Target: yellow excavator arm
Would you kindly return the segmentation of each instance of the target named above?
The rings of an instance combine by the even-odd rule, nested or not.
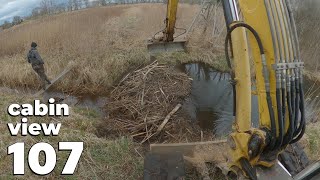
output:
[[[174,33],[176,21],[176,19],[178,4],[179,0],[168,0],[167,9],[166,26],[166,27],[163,33],[164,33],[164,41],[167,42],[172,42],[174,39]]]
[[[276,162],[279,154],[289,144],[297,142],[303,136],[305,128],[305,120],[302,73],[303,65],[300,56],[297,34],[294,19],[289,0],[223,0],[223,5],[228,31],[226,39],[226,57],[229,63],[233,76],[232,80],[235,91],[235,104],[236,102],[234,132],[228,137],[228,142],[230,146],[230,153],[229,166],[236,171],[240,169],[251,179],[258,179],[253,167],[260,165],[267,167],[273,166]],[[258,97],[259,111],[259,127],[251,127],[251,98],[253,90]],[[233,66],[232,68],[228,52],[228,45],[232,44]]]
[[[290,0],[222,0],[227,29],[225,44],[226,59],[231,71],[231,81],[234,91],[234,119],[233,131],[228,137],[227,143],[229,147],[228,164],[230,169],[237,174],[242,174],[251,179],[292,179],[291,175],[278,163],[278,156],[287,146],[300,140],[304,134],[306,126],[303,87],[303,63],[300,56],[298,38],[293,13],[290,4]],[[159,50],[159,47],[168,51],[174,40],[174,34],[177,11],[178,0],[168,0],[167,8],[166,27],[163,32],[164,37],[157,42],[153,42],[148,45],[149,50]],[[258,101],[259,127],[252,127],[251,100],[253,95],[257,96]],[[273,173],[265,171],[257,173],[256,168],[261,166],[270,168],[279,167]],[[320,170],[320,162],[312,168],[305,171],[311,174]],[[176,144],[167,147],[180,146],[193,146]],[[299,177],[307,177],[307,173],[303,172]],[[198,142],[194,147],[202,145]],[[282,176],[279,172],[285,172]]]
[[[164,30],[159,32],[163,34],[157,37],[155,35],[153,38],[148,40],[148,42],[147,47],[150,54],[153,54],[165,52],[170,52],[185,51],[185,40],[177,41],[175,41],[175,37],[174,36],[175,32],[178,6],[179,0],[168,0],[167,5],[167,11],[165,21],[165,26]]]

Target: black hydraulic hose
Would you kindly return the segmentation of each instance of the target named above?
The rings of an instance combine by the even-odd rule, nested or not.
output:
[[[227,45],[226,43],[225,47],[228,47],[229,39],[230,37],[231,39],[231,34],[233,30],[240,27],[244,27],[250,31],[254,36],[257,41],[259,48],[260,54],[264,54],[264,50],[263,47],[262,42],[258,34],[251,26],[247,24],[242,22],[239,22],[235,24],[231,27],[229,29],[227,33],[226,39]],[[227,54],[226,58],[229,59],[229,57],[228,52],[226,52]]]
[[[292,122],[294,126],[295,122],[294,120],[295,118],[295,113],[296,109],[295,104],[296,94],[295,81],[293,78],[291,81],[291,99],[292,115],[292,119],[293,121]]]
[[[304,98],[304,94],[302,86],[302,85],[301,81],[299,84],[300,92],[299,91],[300,99],[300,108],[301,118],[298,129],[297,130],[294,134],[295,138],[290,142],[293,143],[294,143],[300,140],[304,134],[305,130],[306,123],[305,118],[305,109]]]
[[[277,139],[276,136],[276,130],[275,121],[275,117],[272,105],[272,101],[271,99],[270,92],[266,92],[267,98],[266,96],[268,108],[269,109],[269,113],[271,121],[271,133],[270,144],[268,145],[268,149],[273,150],[275,147]]]
[[[301,90],[302,86],[302,83],[299,83],[300,89],[300,99],[301,97],[300,104],[301,119],[297,133],[295,133],[295,138],[290,142],[291,144],[294,143],[298,142],[302,137],[303,136],[306,129],[306,125],[305,112],[304,97],[303,90]]]
[[[284,140],[286,140],[284,136],[285,134],[285,130],[286,124],[285,126],[286,114],[286,90],[283,86],[280,90],[280,88],[277,88],[276,91],[276,96],[278,115],[278,123],[279,133],[278,137],[276,141],[275,148],[274,146],[273,150],[278,149],[282,147],[283,143],[288,143]],[[281,93],[280,91],[281,90]]]
[[[242,22],[239,22],[234,25],[228,30],[227,35],[225,41],[225,49],[226,59],[229,65],[230,64],[231,65],[229,56],[228,51],[228,43],[230,38],[231,40],[231,34],[234,29],[241,27],[243,27],[249,30],[254,36],[257,42],[262,59],[262,61],[264,61],[266,60],[262,58],[265,58],[264,50],[261,39],[260,38],[258,34],[254,29],[254,28],[247,24]],[[271,137],[269,147],[271,149],[273,149],[276,142],[276,134],[275,117],[273,108],[272,103],[270,92],[269,82],[265,84],[269,87],[267,88],[266,89],[266,98],[269,112],[271,123]],[[263,72],[266,73],[268,72]]]
[[[277,20],[281,21],[280,20],[277,15],[276,10],[273,6],[273,5],[269,0],[265,0],[265,5],[267,9],[267,13],[269,21],[272,38],[274,48],[274,52],[276,61],[276,63],[282,62],[284,58],[282,57],[286,56],[282,53],[284,53],[280,47],[284,44],[283,43],[280,39],[280,32],[276,25]],[[274,147],[269,147],[271,150],[276,149],[281,147],[282,138],[284,137],[280,136],[284,134],[283,128],[285,119],[285,115],[283,112],[283,108],[285,108],[285,104],[283,102],[281,105],[281,86],[283,87],[285,86],[285,82],[281,77],[285,78],[283,72],[280,72],[280,70],[276,70],[276,89],[280,89],[278,90],[277,103],[278,120],[279,128],[279,136],[276,141],[276,143]]]
[[[283,136],[284,134],[284,130],[286,126],[285,124],[286,118],[286,91],[285,87],[282,87],[282,97],[281,95],[282,99],[282,115],[283,113],[282,120],[282,129],[280,129],[280,132]],[[282,138],[284,137],[279,137]]]
[[[299,109],[300,99],[300,91],[298,79],[295,80],[296,88],[295,104],[295,112],[293,113],[295,113],[294,117],[295,115],[294,124],[294,137],[297,133],[298,135],[297,129],[299,117],[299,111],[300,107]]]
[[[291,87],[290,90],[287,91],[287,97],[288,113],[289,123],[288,130],[284,138],[284,141],[282,147],[283,147],[289,144],[293,137],[294,123],[293,124],[294,120],[293,117],[292,100],[292,96]]]
[[[291,144],[298,142],[303,136],[305,132],[306,127],[305,122],[301,125],[303,125],[301,131],[298,136],[293,139],[290,143]]]
[[[235,85],[236,85],[235,81],[233,80],[231,83],[232,83],[233,93],[233,116],[236,116],[236,100],[237,98]],[[234,77],[232,78],[234,79]]]
[[[282,107],[285,107],[285,103],[284,105],[282,101],[281,103],[281,96],[283,97],[283,94],[281,95],[281,90],[283,89],[277,88],[276,91],[276,97],[278,117],[279,138],[277,138],[276,144],[274,148],[271,149],[276,149],[280,147],[282,145],[283,139],[283,109]]]

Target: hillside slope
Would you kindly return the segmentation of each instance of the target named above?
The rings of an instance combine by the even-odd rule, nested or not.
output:
[[[0,84],[11,87],[24,86],[37,88],[39,83],[35,83],[36,79],[30,66],[26,61],[26,55],[32,41],[37,42],[39,51],[46,63],[45,66],[47,68],[48,76],[52,78],[61,72],[69,61],[76,61],[77,66],[71,74],[55,88],[60,90],[75,91],[86,93],[98,93],[108,88],[125,72],[130,68],[134,68],[148,61],[148,55],[146,52],[146,40],[160,30],[164,28],[165,8],[167,7],[163,4],[140,4],[138,5],[123,5],[95,8],[61,14],[53,16],[45,17],[27,22],[4,31],[0,32],[0,61],[2,64],[2,70],[0,73]],[[179,5],[179,7],[177,27],[187,28],[187,26],[198,9],[198,5]]]

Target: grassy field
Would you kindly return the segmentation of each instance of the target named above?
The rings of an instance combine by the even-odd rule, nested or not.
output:
[[[133,143],[131,139],[123,137],[116,139],[110,139],[100,138],[95,135],[96,131],[96,125],[100,120],[99,113],[85,108],[71,107],[70,116],[64,118],[58,117],[42,117],[36,118],[34,117],[28,118],[28,122],[55,123],[61,122],[62,124],[59,135],[54,137],[41,136],[23,136],[11,137],[6,123],[13,123],[21,121],[21,117],[12,117],[7,114],[7,107],[13,103],[30,103],[34,100],[27,96],[20,94],[8,94],[0,91],[0,128],[1,132],[0,139],[0,179],[20,179],[12,176],[12,166],[7,166],[12,163],[13,155],[7,155],[7,147],[17,142],[24,142],[27,150],[34,144],[40,142],[47,142],[57,149],[57,145],[59,141],[84,141],[84,150],[74,176],[59,176],[69,155],[68,152],[57,152],[57,165],[55,169],[50,175],[43,177],[34,175],[30,171],[26,162],[25,166],[26,173],[23,179],[112,179],[130,179],[135,180],[142,178],[143,159],[139,154],[139,146]],[[40,155],[40,160],[43,156]]]
[[[299,34],[300,39],[301,55],[303,59],[306,63],[306,67],[310,70],[315,72],[319,71],[320,62],[319,57],[319,51],[316,50],[320,48],[318,41],[320,38],[320,34],[319,32],[320,28],[319,24],[320,10],[320,2],[316,0],[307,0],[305,1],[300,1],[297,8],[296,12],[296,16],[297,26]]]
[[[166,8],[165,4],[157,4],[120,5],[107,7],[93,8],[51,16],[29,21],[4,31],[0,32],[0,60],[3,69],[0,73],[0,83],[2,86],[15,87],[24,87],[39,88],[39,84],[30,66],[26,61],[26,55],[29,49],[31,41],[38,42],[38,49],[46,64],[47,73],[50,78],[56,77],[70,61],[74,61],[77,65],[73,71],[62,81],[55,88],[59,90],[77,93],[90,93],[99,94],[104,93],[126,72],[150,61],[146,48],[146,40],[154,36],[155,33],[164,28],[164,23]],[[218,9],[215,21],[216,31],[212,32],[213,21],[212,17],[206,20],[202,18],[193,32],[188,45],[190,52],[171,55],[164,55],[166,61],[173,62],[178,61],[182,62],[201,61],[217,66],[221,69],[226,67],[225,62],[220,65],[222,43],[224,38],[223,33],[225,31],[222,10]],[[199,10],[199,5],[180,4],[177,17],[177,22],[176,27],[186,29],[189,27],[193,18]],[[175,34],[180,34],[185,31],[177,29]]]
[[[165,4],[143,4],[133,6],[127,5],[123,5],[108,7],[94,8],[47,17],[29,21],[4,31],[0,32],[0,60],[2,64],[2,70],[0,73],[0,83],[4,86],[14,87],[21,86],[37,88],[39,83],[30,66],[26,61],[26,55],[29,49],[31,41],[38,42],[38,49],[44,60],[48,76],[53,78],[62,71],[68,62],[75,61],[77,65],[70,75],[57,86],[54,87],[60,90],[79,93],[100,93],[104,92],[127,71],[135,68],[149,61],[149,56],[146,50],[146,40],[154,35],[153,34],[163,28],[163,23],[165,12]],[[198,9],[196,5],[181,5],[178,15],[179,20],[177,27],[185,27],[191,22],[192,18]]]
[[[20,87],[40,88],[37,78],[26,60],[26,55],[32,41],[37,42],[39,51],[46,63],[47,74],[52,79],[59,74],[70,61],[74,61],[77,65],[69,75],[54,88],[59,90],[81,94],[85,93],[104,94],[126,72],[150,61],[146,48],[146,40],[152,37],[155,33],[164,28],[164,22],[166,5],[160,4],[122,5],[94,8],[71,12],[30,20],[12,28],[0,32],[0,60],[2,67],[0,74],[0,85],[13,88]],[[203,15],[196,25],[188,43],[188,53],[179,53],[171,55],[164,55],[158,58],[170,62],[180,62],[201,61],[212,65],[219,69],[226,70],[223,49],[225,27],[222,8],[212,6],[214,14]],[[302,57],[310,71],[317,71],[319,53],[315,50],[319,43],[314,39],[319,39],[317,19],[319,12],[314,0],[309,0],[296,11],[298,29],[301,42],[301,49]],[[193,18],[199,10],[199,5],[179,4],[176,27],[187,29]],[[308,7],[313,7],[314,11],[309,11]],[[184,30],[177,30],[178,35]]]

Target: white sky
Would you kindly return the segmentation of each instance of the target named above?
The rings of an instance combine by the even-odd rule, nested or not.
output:
[[[32,9],[38,6],[41,0],[0,0],[0,24],[1,24],[6,20],[11,21],[14,16],[23,16],[27,15],[31,13]]]

